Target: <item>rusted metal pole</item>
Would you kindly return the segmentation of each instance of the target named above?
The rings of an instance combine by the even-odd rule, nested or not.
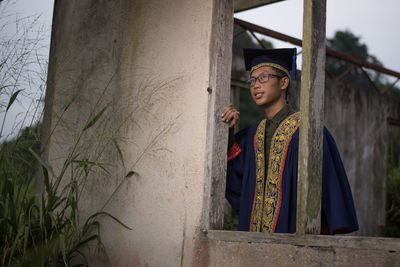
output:
[[[322,166],[323,117],[324,96],[325,78],[325,55],[326,51],[325,44],[326,6],[326,0],[304,0],[303,27],[303,54],[301,78],[300,109],[300,126],[299,149],[298,176],[297,215],[296,234],[300,235],[309,234],[320,234],[321,210]]]
[[[356,65],[367,68],[386,74],[399,78],[400,78],[400,73],[369,62],[365,61],[349,55],[336,51],[332,49],[326,48],[326,55],[333,57],[350,62]],[[259,33],[284,41],[291,43],[297,46],[302,46],[302,40],[280,33],[257,25],[235,18],[234,22],[242,27],[255,32]]]
[[[235,18],[234,19],[234,23],[238,24],[240,26],[249,30],[257,32],[283,41],[289,42],[298,46],[302,46],[302,40],[283,34],[251,23]]]

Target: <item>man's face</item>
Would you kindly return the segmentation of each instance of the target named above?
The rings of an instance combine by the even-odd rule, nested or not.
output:
[[[272,105],[280,101],[285,101],[285,95],[286,89],[288,85],[288,77],[279,78],[274,75],[278,75],[270,66],[265,66],[257,69],[252,72],[251,78],[264,78],[265,83],[261,83],[259,79],[256,79],[255,83],[250,87],[250,92],[252,97],[254,101],[258,106],[262,106],[267,107]],[[269,73],[275,76],[266,77]]]

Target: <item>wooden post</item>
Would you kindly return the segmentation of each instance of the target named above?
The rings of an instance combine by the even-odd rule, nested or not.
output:
[[[325,80],[325,35],[326,13],[326,0],[304,0],[303,27],[303,52],[301,82],[300,107],[301,116],[300,121],[300,142],[299,147],[298,180],[297,215],[296,233],[300,235],[307,234],[320,234],[321,208],[322,172],[323,115]]]
[[[205,181],[202,226],[203,229],[223,229],[223,224],[226,177],[227,146],[228,144],[228,128],[226,124],[221,121],[220,115],[223,111],[224,107],[230,100],[230,80],[232,51],[233,25],[233,0],[214,1],[213,18],[211,32],[212,36],[211,40],[210,49],[211,56],[210,69],[209,87],[204,89],[209,93],[206,156]]]

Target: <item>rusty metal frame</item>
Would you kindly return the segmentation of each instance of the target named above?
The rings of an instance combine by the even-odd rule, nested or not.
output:
[[[350,65],[352,66],[345,71],[333,79],[337,80],[340,80],[346,76],[348,74],[353,71],[356,67],[355,65]]]
[[[381,91],[376,85],[374,81],[373,82],[369,75],[363,67],[359,66],[359,67],[362,71],[362,72],[366,77],[368,80],[372,85],[378,92],[382,92]]]
[[[385,93],[396,85],[396,84],[400,79],[400,78],[397,78],[396,81],[395,81],[391,84],[390,84],[382,90],[382,93]]]
[[[266,48],[263,44],[261,40],[255,35],[254,31],[249,31],[251,34],[257,41],[262,48]]]
[[[334,50],[332,49],[326,48],[326,55],[339,59],[347,61],[352,63],[360,67],[363,67],[377,71],[400,79],[400,73],[383,67],[354,57]],[[234,23],[252,32],[256,32],[261,34],[266,35],[279,40],[288,42],[298,46],[302,47],[302,40],[274,31],[270,29],[235,18],[234,19]]]

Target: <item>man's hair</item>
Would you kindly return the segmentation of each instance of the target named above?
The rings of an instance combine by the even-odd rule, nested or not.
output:
[[[287,98],[289,89],[290,87],[290,77],[289,77],[288,76],[285,72],[277,68],[273,67],[272,68],[277,74],[278,75],[282,77],[288,77],[288,78],[289,80],[289,81],[288,85],[286,89],[286,93],[285,98]]]

